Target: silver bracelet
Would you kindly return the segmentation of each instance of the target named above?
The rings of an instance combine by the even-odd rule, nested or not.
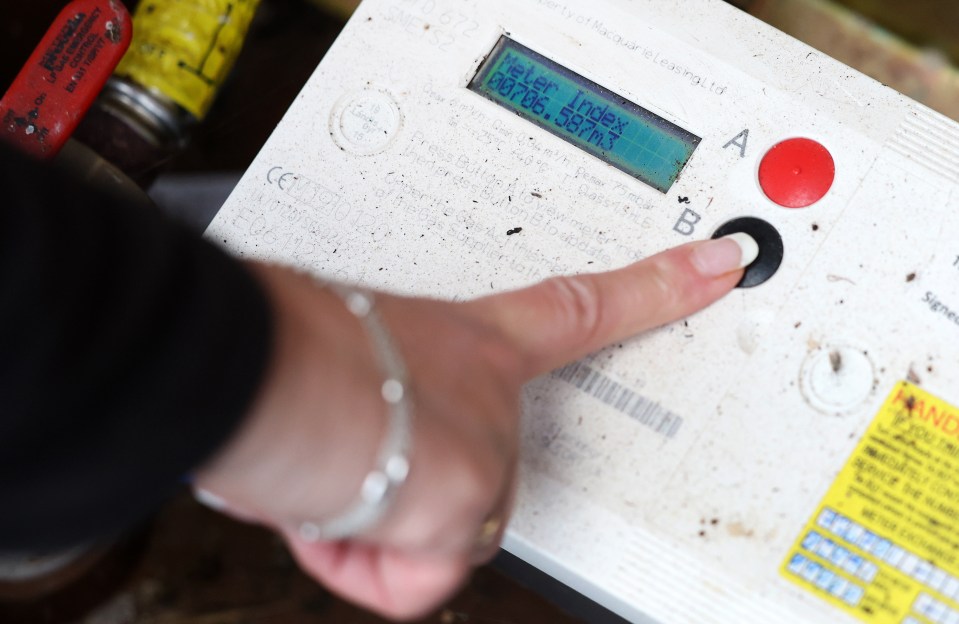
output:
[[[349,311],[362,322],[368,334],[377,364],[384,377],[381,394],[388,407],[387,432],[378,452],[375,467],[363,480],[358,499],[338,516],[320,521],[305,521],[299,527],[300,537],[309,542],[342,540],[362,534],[375,526],[385,514],[399,489],[407,479],[410,469],[410,455],[412,444],[412,413],[407,384],[407,371],[388,331],[376,313],[373,294],[367,291],[350,289],[337,285],[327,285],[343,299]]]

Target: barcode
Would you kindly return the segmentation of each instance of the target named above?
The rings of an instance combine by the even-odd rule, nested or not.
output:
[[[657,403],[642,396],[587,365],[579,362],[575,362],[553,372],[554,377],[571,384],[575,387],[634,419],[658,433],[670,438],[675,437],[683,423],[682,418],[666,409]]]

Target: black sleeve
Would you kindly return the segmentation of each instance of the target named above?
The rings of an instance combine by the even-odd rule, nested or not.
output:
[[[0,551],[60,547],[114,533],[146,516],[231,434],[253,398],[267,365],[271,346],[271,312],[263,291],[242,264],[156,211],[130,206],[112,196],[95,193],[50,168],[27,161],[0,146],[0,536]]]

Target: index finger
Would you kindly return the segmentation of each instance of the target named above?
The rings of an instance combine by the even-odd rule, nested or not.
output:
[[[721,298],[733,288],[742,277],[742,268],[754,261],[759,250],[754,240],[745,234],[735,234],[724,238],[687,244],[664,252],[621,269],[603,273],[554,278],[525,289],[486,297],[465,304],[473,314],[498,328],[522,353],[526,362],[525,374],[531,379],[615,342],[689,315]]]

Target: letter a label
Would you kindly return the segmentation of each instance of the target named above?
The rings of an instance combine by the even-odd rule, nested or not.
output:
[[[748,142],[749,134],[749,129],[745,129],[724,145],[724,149],[728,149],[731,147],[739,148],[741,157],[745,159]]]

